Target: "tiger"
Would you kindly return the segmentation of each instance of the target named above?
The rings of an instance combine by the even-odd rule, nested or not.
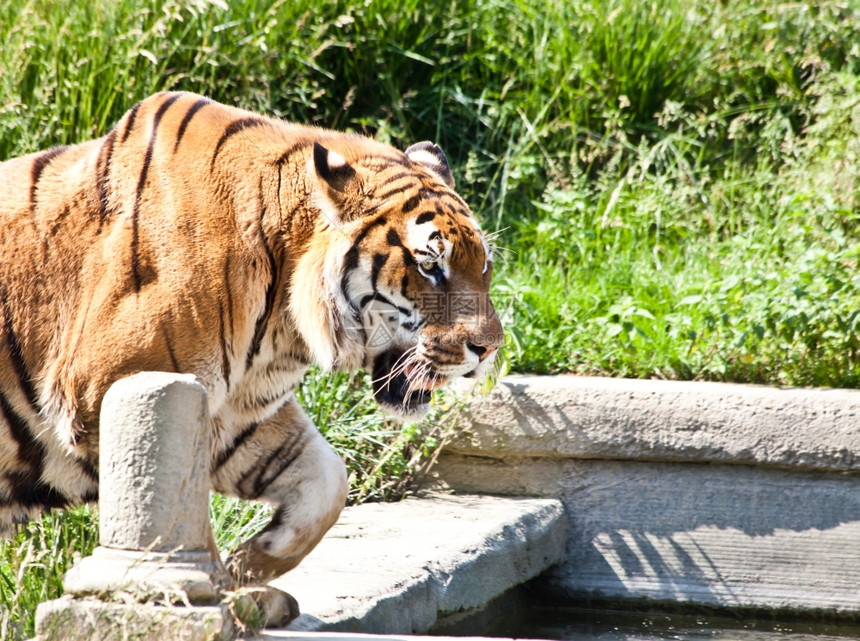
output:
[[[338,519],[348,494],[345,465],[296,400],[295,391],[307,369],[370,372],[373,395],[381,409],[412,420],[427,412],[433,390],[455,378],[479,378],[489,371],[505,336],[489,295],[494,255],[470,208],[458,194],[446,154],[433,142],[420,142],[403,151],[363,135],[298,124],[225,105],[191,92],[162,92],[138,102],[102,137],[0,162],[0,526],[7,530],[54,509],[98,500],[99,413],[103,396],[115,381],[145,370],[193,374],[207,390],[211,440],[210,485],[218,493],[269,503],[274,510],[263,530],[226,554],[226,565],[237,585],[261,585],[297,566]]]

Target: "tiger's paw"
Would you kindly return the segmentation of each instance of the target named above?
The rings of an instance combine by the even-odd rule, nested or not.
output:
[[[235,617],[242,622],[256,628],[283,628],[300,615],[299,605],[295,598],[289,594],[277,588],[270,586],[243,587],[232,594]]]
[[[255,601],[261,613],[261,621],[264,628],[283,628],[298,616],[300,612],[297,600],[287,592],[271,586],[264,586],[256,592]]]

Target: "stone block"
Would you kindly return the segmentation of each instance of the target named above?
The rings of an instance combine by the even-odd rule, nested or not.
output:
[[[95,599],[76,599],[66,597],[40,604],[37,611],[37,641],[181,641],[228,641],[235,638],[236,631],[231,614],[225,606],[199,607],[194,608],[108,602]]]

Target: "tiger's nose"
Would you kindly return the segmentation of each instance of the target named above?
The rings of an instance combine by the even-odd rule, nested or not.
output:
[[[476,338],[474,338],[466,342],[466,347],[478,356],[479,360],[483,360],[489,356],[500,347],[503,342],[503,334],[500,327],[498,333],[492,333]]]
[[[488,346],[476,344],[471,342],[467,342],[466,347],[478,356],[480,360],[483,360],[489,350]]]

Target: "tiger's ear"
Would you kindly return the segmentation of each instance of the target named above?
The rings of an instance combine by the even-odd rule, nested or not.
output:
[[[404,152],[409,160],[424,167],[434,173],[442,179],[445,184],[454,190],[455,182],[446,157],[441,148],[429,140],[412,145]]]
[[[331,222],[351,220],[356,215],[356,208],[360,205],[361,189],[360,181],[354,168],[338,153],[328,149],[319,143],[314,141],[313,153],[309,162],[309,171],[315,176],[318,186],[316,204]]]
[[[356,178],[356,172],[341,155],[324,147],[319,142],[314,142],[313,155],[313,162],[317,176],[335,192],[348,192],[350,185]]]

